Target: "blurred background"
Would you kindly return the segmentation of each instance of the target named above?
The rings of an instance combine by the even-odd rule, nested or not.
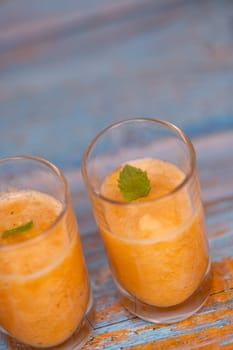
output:
[[[143,116],[165,119],[178,125],[192,138],[233,128],[233,0],[227,0],[45,0],[0,0],[0,155],[29,154],[45,157],[65,170],[79,167],[84,150],[95,134],[112,122],[135,116]]]

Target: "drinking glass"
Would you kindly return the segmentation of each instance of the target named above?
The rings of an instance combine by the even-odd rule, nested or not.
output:
[[[87,339],[92,329],[91,320],[93,309],[93,302],[88,274],[82,250],[80,238],[68,184],[62,172],[55,166],[46,160],[40,158],[27,156],[17,156],[0,159],[0,322],[0,330],[6,343],[11,349],[22,350],[36,349],[65,350],[80,349]]]
[[[105,248],[114,281],[123,304],[130,312],[146,320],[158,323],[172,323],[189,317],[201,307],[209,295],[211,284],[211,266],[197,169],[194,148],[190,140],[181,130],[171,123],[162,120],[150,118],[134,118],[121,121],[111,125],[100,132],[88,146],[84,154],[82,165],[82,174],[91,200],[93,211]],[[150,182],[150,190],[148,194],[132,200],[125,199],[120,187],[121,177],[127,167],[133,167],[146,174]],[[130,189],[134,178],[127,185]]]

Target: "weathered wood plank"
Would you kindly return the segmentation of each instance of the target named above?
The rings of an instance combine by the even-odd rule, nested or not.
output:
[[[28,43],[0,53],[0,147],[1,155],[20,153],[36,154],[47,158],[64,168],[80,166],[82,154],[89,140],[103,127],[120,119],[132,116],[147,116],[163,118],[173,122],[185,130],[192,136],[202,133],[224,130],[233,127],[233,103],[232,96],[233,84],[232,11],[232,2],[226,0],[220,1],[164,1],[168,5],[157,11],[156,2],[147,0],[142,16],[131,1],[126,3],[132,7],[126,16],[122,1],[114,3],[118,10],[114,10],[104,1],[99,10],[97,5],[86,12],[79,11],[89,20],[89,11],[106,17],[118,13],[114,21],[104,21],[99,27],[88,30],[74,30],[69,36],[62,32],[56,38]],[[16,1],[8,7],[17,13]],[[28,10],[28,19],[33,29],[33,15],[31,20]],[[34,5],[35,17],[40,5]],[[72,3],[67,8],[74,10],[76,4]],[[62,10],[55,10],[59,15],[62,21]],[[43,20],[38,19],[43,28]],[[23,1],[22,5],[26,6],[27,1]],[[48,13],[52,13],[52,4]],[[79,13],[78,6],[74,12]],[[6,35],[3,29],[1,35]],[[4,7],[10,2],[6,1]],[[23,13],[24,7],[19,11]],[[11,127],[18,124],[17,128]]]
[[[150,0],[138,1],[140,0],[121,0],[116,3],[105,0],[98,1],[98,3],[92,2],[91,7],[89,2],[85,1],[73,2],[75,1],[65,2],[52,0],[43,6],[38,6],[36,3],[32,4],[27,1],[22,0],[2,3],[0,17],[0,51],[7,50],[20,46],[34,45],[42,40],[53,40],[58,36],[66,36],[75,32],[86,32],[110,24],[134,17],[143,16],[147,15],[154,11],[159,12],[172,8],[182,6],[185,0],[178,0],[174,1],[170,0],[163,1],[159,0],[154,1]]]

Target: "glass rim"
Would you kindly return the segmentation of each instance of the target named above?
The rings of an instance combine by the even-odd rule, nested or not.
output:
[[[34,161],[34,162],[42,164],[48,168],[53,171],[54,175],[55,173],[61,181],[64,187],[64,200],[65,198],[64,204],[60,213],[59,214],[48,228],[42,231],[38,234],[28,239],[13,243],[0,244],[0,249],[15,248],[13,247],[25,245],[37,240],[42,237],[47,235],[59,222],[64,216],[67,209],[70,198],[69,188],[68,183],[64,175],[60,169],[55,165],[49,161],[43,158],[38,156],[22,155],[11,155],[13,156],[8,156],[0,158],[0,165],[1,167],[1,163],[9,161],[25,160]]]
[[[100,131],[90,142],[87,146],[84,152],[81,169],[84,180],[87,187],[94,195],[98,197],[104,201],[114,204],[124,206],[139,206],[145,204],[146,201],[148,203],[153,202],[158,202],[169,197],[173,195],[179,191],[189,182],[193,175],[194,171],[196,167],[196,155],[194,147],[190,139],[187,134],[174,124],[170,122],[161,119],[145,117],[135,117],[121,120],[117,122],[111,124]],[[127,202],[123,201],[115,200],[109,197],[103,195],[99,192],[96,191],[89,180],[88,172],[87,167],[88,158],[92,149],[97,142],[104,134],[113,129],[124,124],[130,123],[133,122],[150,122],[164,126],[175,132],[183,141],[187,147],[189,154],[190,169],[188,173],[184,177],[184,178],[174,189],[163,195],[157,198],[143,201],[133,202]]]

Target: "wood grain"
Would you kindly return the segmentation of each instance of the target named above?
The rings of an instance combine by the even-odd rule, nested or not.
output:
[[[199,0],[169,0],[119,1],[115,2],[103,0],[97,2],[89,0],[80,2],[56,0],[47,1],[41,6],[34,1],[23,0],[3,1],[0,5],[0,148],[1,156],[19,153],[35,154],[47,158],[64,169],[79,166],[84,149],[95,134],[110,123],[132,116],[144,116],[161,118],[173,122],[182,128],[191,136],[215,132],[233,127],[233,68],[232,25],[233,1]]]

